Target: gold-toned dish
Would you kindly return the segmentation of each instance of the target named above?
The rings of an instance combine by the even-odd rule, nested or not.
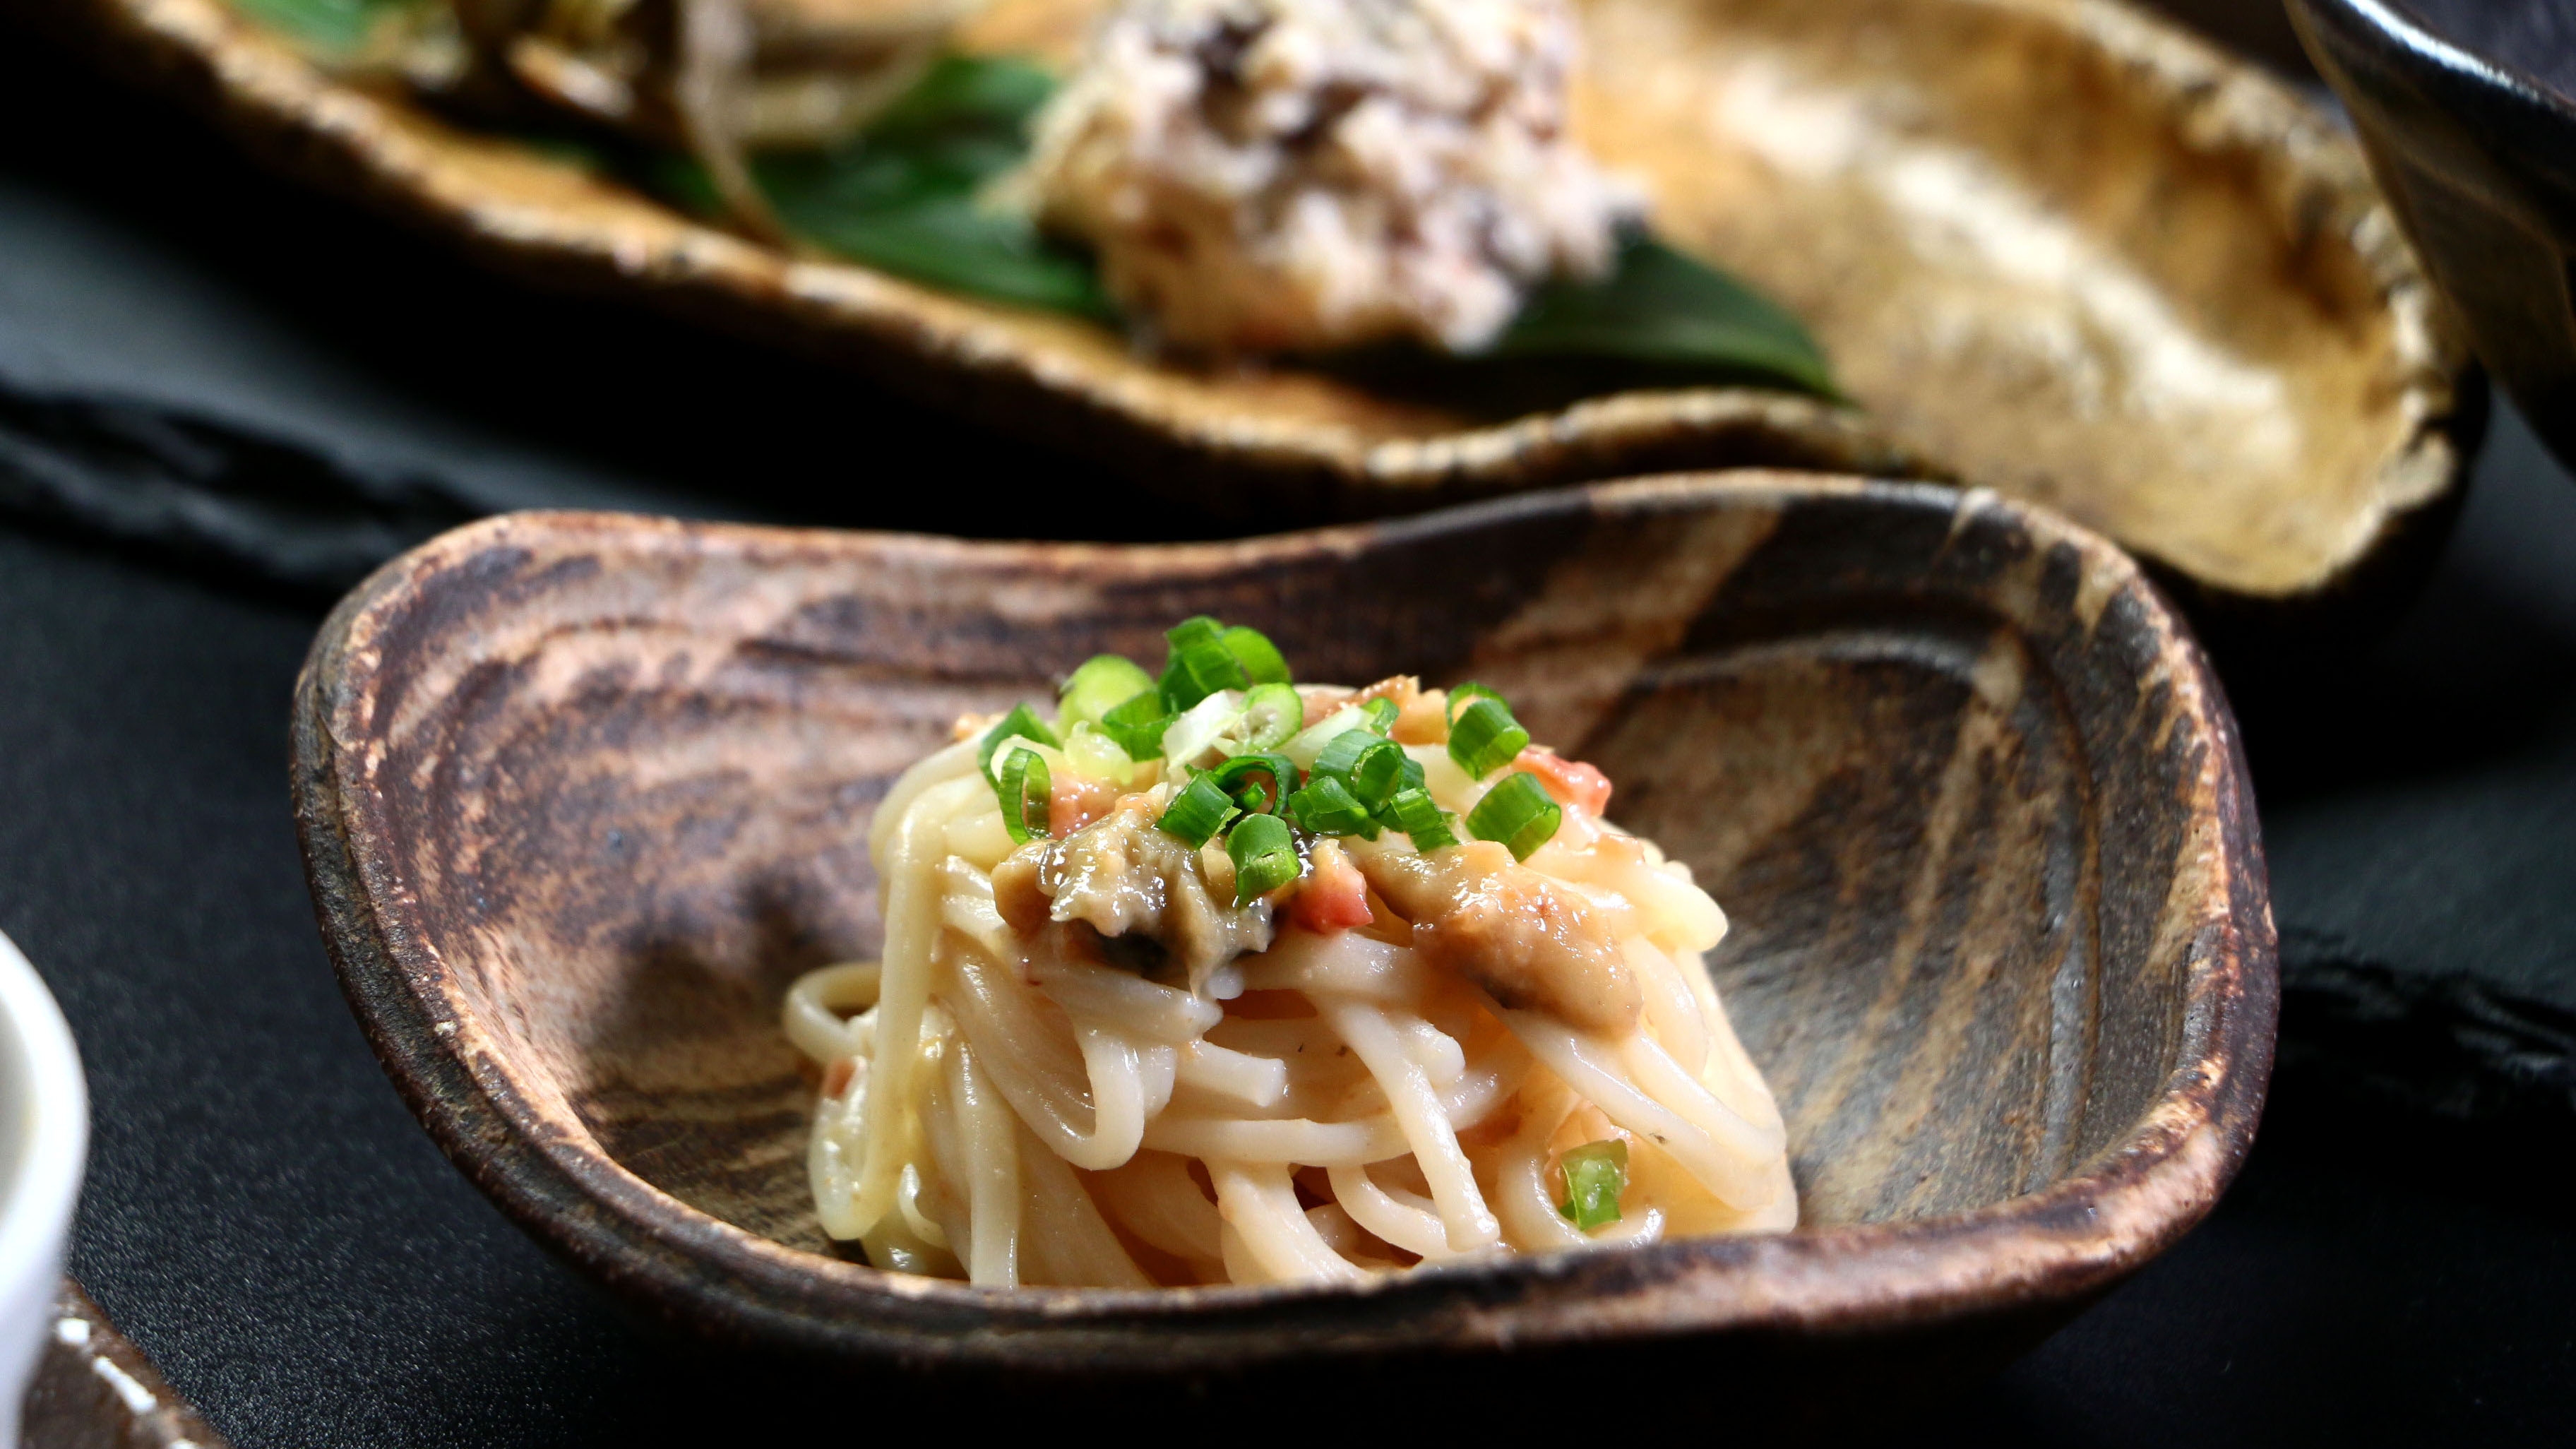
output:
[[[1667,467],[1738,463],[1953,475],[2059,508],[2216,596],[2282,603],[2337,592],[2446,518],[2480,414],[2475,375],[2344,135],[2275,80],[2116,0],[1588,0],[1580,7],[1591,61],[1576,99],[1582,135],[1606,164],[1644,179],[1663,235],[1783,300],[1822,340],[1857,411],[1787,394],[1721,388],[1626,392],[1510,419],[1379,395],[1308,370],[1198,372],[1142,357],[1106,327],[955,298],[850,265],[770,249],[704,226],[564,161],[444,124],[413,105],[338,82],[218,0],[39,0],[39,8],[220,117],[271,158],[454,239],[488,262],[542,282],[617,294],[812,350],[977,420],[1093,455],[1232,518],[1270,523],[1412,511],[1466,496]],[[1090,0],[1007,0],[969,33],[974,46],[1064,58],[1077,42]]]

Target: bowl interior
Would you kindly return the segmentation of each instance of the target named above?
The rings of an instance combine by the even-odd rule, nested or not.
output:
[[[1808,1227],[1950,1215],[2041,1188],[2134,1131],[2187,1052],[2185,1000],[2229,851],[2207,791],[2234,758],[2189,650],[2127,560],[2083,535],[2032,536],[2019,515],[1934,489],[1795,486],[1763,478],[1548,497],[1368,530],[1183,550],[992,546],[539,516],[477,527],[398,565],[350,605],[316,652],[322,719],[365,781],[341,780],[344,832],[379,911],[397,895],[415,990],[503,1108],[541,1125],[547,1152],[601,1153],[677,1200],[779,1243],[823,1251],[804,1172],[810,1082],[776,1024],[783,988],[802,969],[875,950],[880,928],[863,826],[893,776],[944,740],[957,713],[1048,697],[1055,673],[1101,649],[1158,660],[1163,626],[1198,611],[1270,630],[1304,678],[1364,682],[1399,670],[1502,687],[1537,737],[1602,765],[1619,785],[1610,813],[1689,861],[1735,922],[1712,966],[1730,1012],[1783,1102]],[[382,1013],[368,1022],[390,1059],[418,1046]]]

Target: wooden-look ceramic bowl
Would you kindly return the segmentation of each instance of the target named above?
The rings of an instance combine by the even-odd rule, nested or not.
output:
[[[627,297],[821,353],[977,421],[1081,451],[1218,515],[1270,527],[1418,510],[1480,494],[1685,467],[1752,465],[1953,476],[2047,503],[2218,594],[2272,603],[2328,596],[2417,531],[2438,531],[2474,440],[2478,383],[2345,135],[2277,81],[2163,22],[2109,0],[1577,0],[1591,62],[1576,98],[1579,133],[1606,162],[1645,184],[1664,235],[1748,277],[1808,320],[1861,412],[1776,393],[1721,389],[1626,392],[1524,417],[1402,402],[1308,371],[1202,373],[1154,363],[1104,327],[948,297],[862,268],[770,250],[698,224],[556,157],[457,131],[414,106],[337,82],[216,0],[24,0],[220,118],[273,159],[453,239],[487,262],[545,282]],[[969,43],[1064,61],[1100,0],[1000,0]]]
[[[352,1004],[396,1083],[454,1161],[535,1234],[628,1295],[725,1336],[862,1363],[1110,1375],[1217,1375],[1333,1364],[1335,1376],[1463,1355],[1688,1347],[1704,1376],[1786,1357],[1831,1364],[2020,1341],[2143,1263],[2212,1206],[2253,1134],[2270,1062],[2277,978],[2260,845],[2233,724],[2201,656],[2129,558],[2096,536],[1989,494],[1747,472],[1561,490],[1405,520],[1216,546],[1003,545],[558,514],[508,516],[454,532],[387,566],[329,619],[298,688],[293,794],[321,921]],[[876,950],[880,921],[863,826],[895,774],[946,739],[954,715],[1048,694],[1054,672],[1100,649],[1153,658],[1167,623],[1200,610],[1267,629],[1307,679],[1472,675],[1505,689],[1535,734],[1602,765],[1619,784],[1611,814],[1689,860],[1735,922],[1712,966],[1735,1023],[1784,1105],[1803,1217],[1796,1232],[1479,1263],[1324,1288],[997,1292],[885,1273],[833,1256],[813,1214],[804,1164],[812,1087],[777,1022],[784,987],[801,970]]]
[[[2563,463],[2576,467],[2576,24],[2557,0],[2289,0],[2289,8],[2320,71],[2345,102],[2368,149],[2373,169],[2436,281],[2465,318],[2479,353]]]

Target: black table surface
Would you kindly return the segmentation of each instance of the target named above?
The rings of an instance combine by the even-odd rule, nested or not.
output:
[[[0,523],[0,925],[36,960],[73,1021],[94,1090],[95,1144],[72,1257],[76,1275],[215,1425],[243,1446],[653,1443],[730,1420],[755,1386],[690,1343],[651,1332],[518,1232],[444,1161],[386,1084],[341,1001],[314,928],[285,803],[285,723],[290,684],[328,598],[210,557],[24,519]],[[2229,681],[2247,716],[2285,943],[2284,1057],[2262,1133],[2242,1178],[2205,1226],[2007,1372],[1929,1411],[1926,1435],[2054,1444],[2565,1443],[2576,1409],[2576,669],[2576,491],[2509,414],[2499,416],[2453,545],[2426,593],[2386,638],[2326,671]],[[438,512],[556,501],[988,533],[1124,534],[1145,511],[1132,494],[1071,464],[942,427],[844,380],[591,304],[525,297],[371,221],[262,177],[224,147],[1,27],[0,270],[0,396],[174,407],[440,485],[436,506],[383,526],[422,528]]]

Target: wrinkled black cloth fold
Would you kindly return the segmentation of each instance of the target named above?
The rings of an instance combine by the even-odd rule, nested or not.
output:
[[[139,403],[46,395],[13,389],[0,379],[0,507],[47,524],[146,552],[322,597],[344,592],[384,561],[437,533],[481,516],[488,510],[433,477],[348,463],[226,423]]]
[[[2508,1116],[2531,1110],[2576,1108],[2576,1012],[2510,993],[2470,973],[2429,974],[2383,963],[2342,959],[2293,934],[2284,942],[2282,1070],[2304,1072],[2350,1096],[2379,1100],[2444,1117],[2465,1119]]]

